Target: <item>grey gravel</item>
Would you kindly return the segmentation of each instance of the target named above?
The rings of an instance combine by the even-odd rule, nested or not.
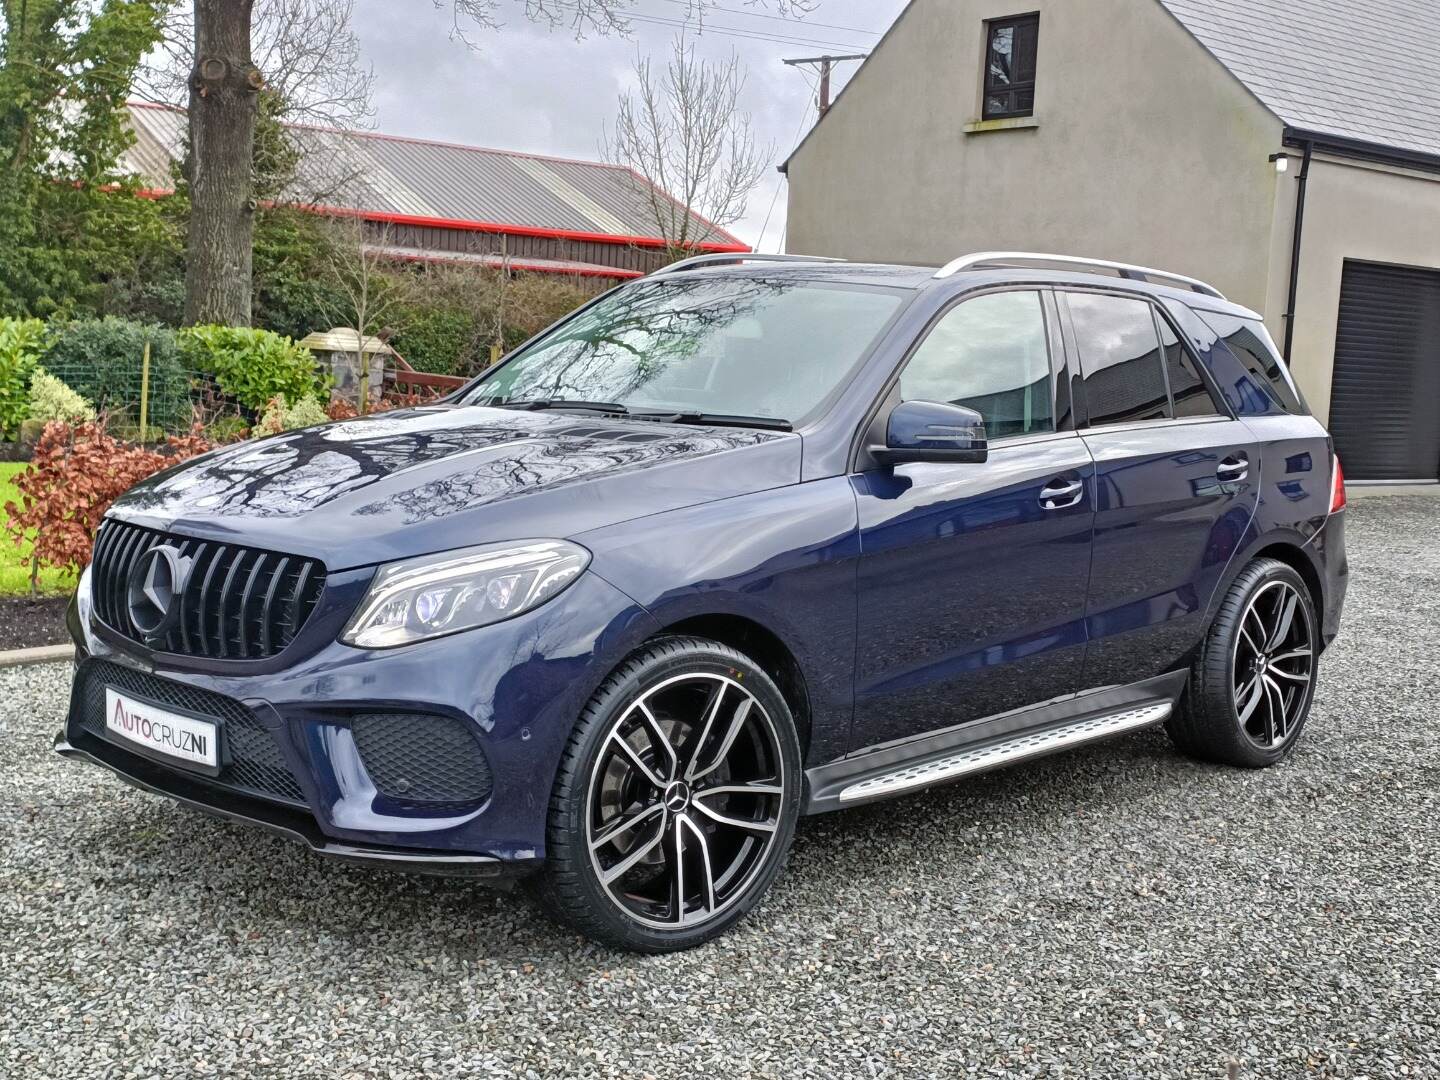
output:
[[[1287,765],[1257,774],[1183,760],[1156,731],[901,801],[803,822],[789,869],[763,907],[720,943],[679,957],[641,958],[600,949],[550,925],[520,896],[321,863],[297,845],[193,815],[48,751],[67,699],[65,666],[0,672],[0,1076],[8,1078],[614,1076],[932,1077],[971,1076],[1224,1077],[1232,1060],[1242,1077],[1440,1077],[1440,841],[1437,629],[1440,625],[1440,499],[1392,498],[1352,503],[1348,529],[1354,576],[1343,637],[1323,663],[1322,686],[1304,745]]]

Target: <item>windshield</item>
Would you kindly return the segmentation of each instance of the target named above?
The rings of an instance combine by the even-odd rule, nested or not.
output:
[[[629,411],[761,418],[797,423],[811,415],[848,376],[902,301],[903,292],[775,278],[726,276],[655,281],[623,288],[597,302],[484,377],[462,398],[466,404],[505,405],[566,401],[612,403]]]

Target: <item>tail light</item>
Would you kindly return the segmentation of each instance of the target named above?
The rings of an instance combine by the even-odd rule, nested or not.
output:
[[[1344,509],[1346,505],[1346,493],[1343,469],[1338,455],[1333,455],[1333,468],[1330,513],[1333,514]]]

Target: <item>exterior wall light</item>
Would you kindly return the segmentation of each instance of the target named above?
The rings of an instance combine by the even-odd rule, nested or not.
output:
[[[1276,172],[1282,174],[1287,173],[1289,169],[1290,159],[1290,155],[1283,153],[1271,154],[1268,160],[1274,164]]]

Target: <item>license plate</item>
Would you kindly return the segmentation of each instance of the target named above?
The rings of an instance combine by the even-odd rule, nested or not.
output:
[[[106,687],[106,729],[112,733],[157,755],[213,769],[218,768],[218,726],[214,723],[175,713],[145,702],[133,699]]]

